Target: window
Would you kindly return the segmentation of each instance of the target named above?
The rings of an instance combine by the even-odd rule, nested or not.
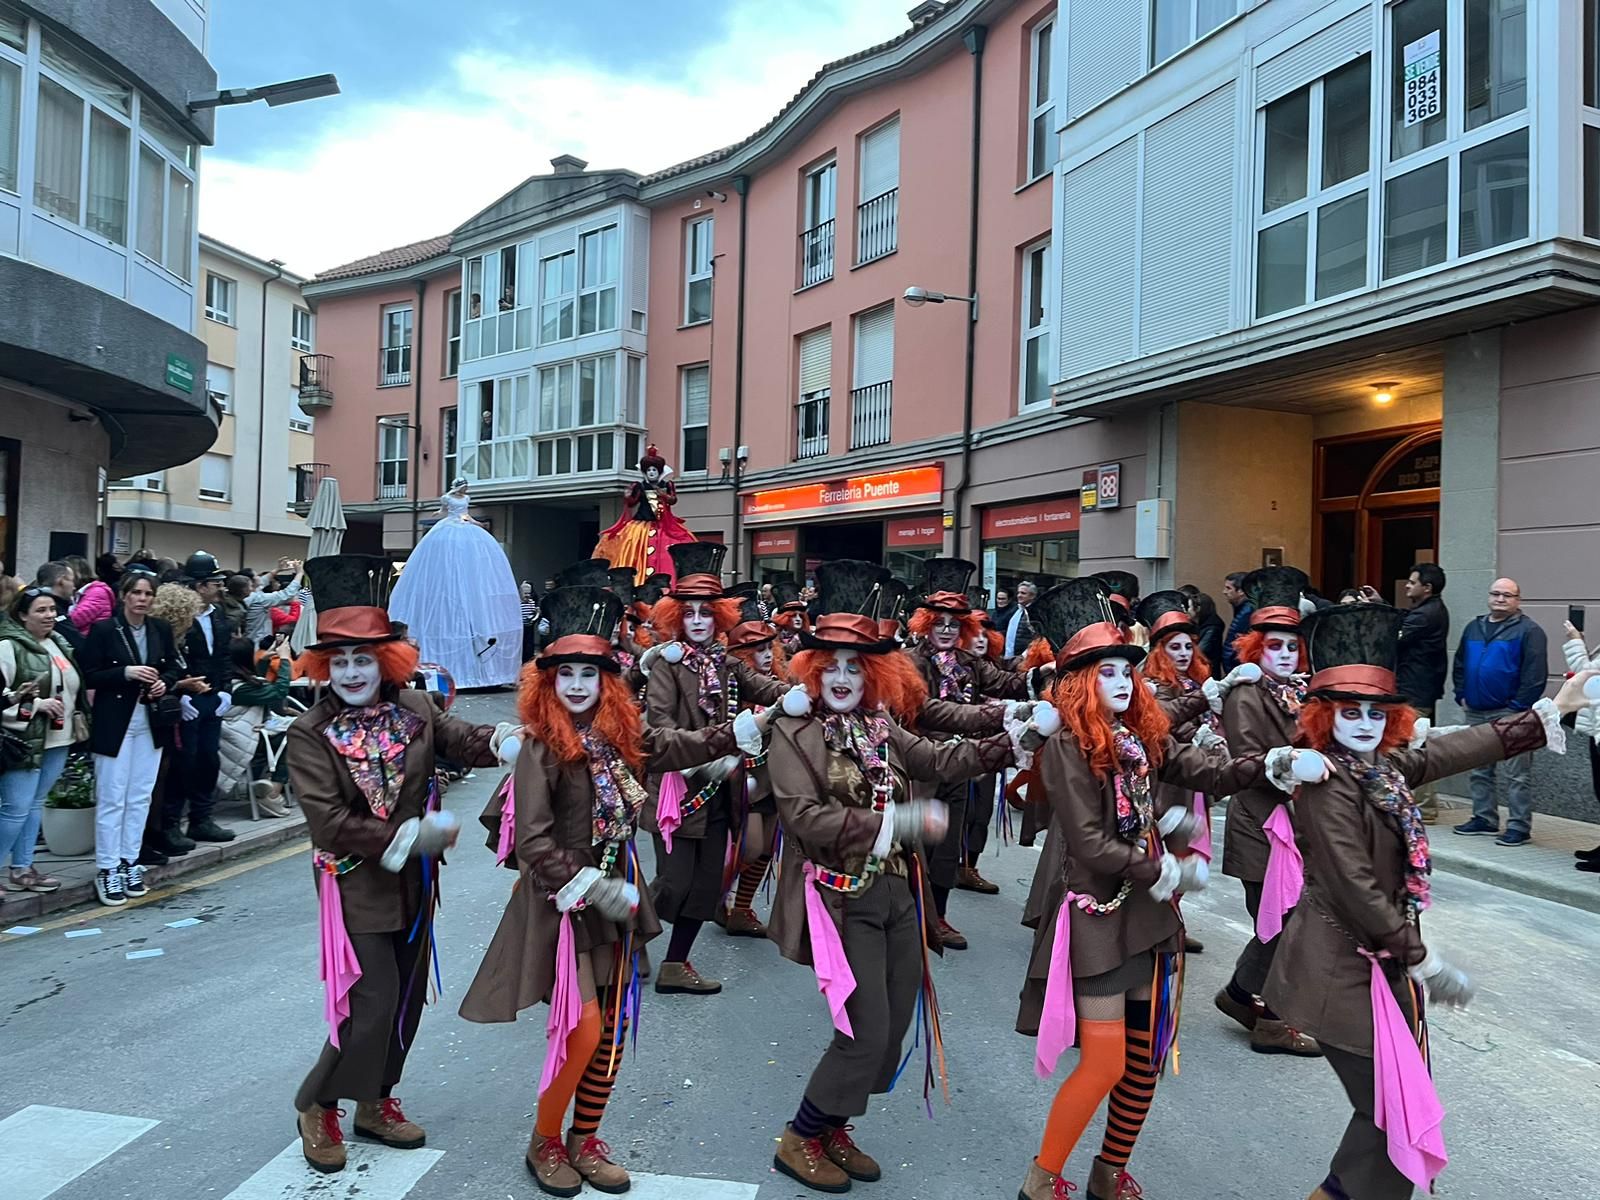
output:
[[[1305,87],[1268,104],[1261,113],[1262,178],[1256,249],[1256,317],[1262,318],[1354,291],[1367,286],[1368,198],[1370,175],[1370,56],[1363,56]]]
[[[1150,17],[1150,64],[1152,68],[1170,58],[1212,31],[1235,15],[1238,0],[1151,0]]]
[[[203,499],[219,501],[228,501],[231,495],[231,482],[232,460],[230,456],[212,453],[206,453],[201,456],[198,496]]]
[[[1447,133],[1446,89],[1451,77],[1447,53],[1449,41],[1447,0],[1405,0],[1391,8],[1391,63],[1392,117],[1390,158],[1394,161],[1444,141]]]
[[[1052,339],[1051,300],[1051,243],[1047,240],[1027,248],[1024,252],[1022,319],[1022,343],[1020,403],[1023,408],[1046,404],[1050,398],[1050,359]]]
[[[1459,252],[1462,256],[1526,238],[1529,230],[1528,129],[1522,128],[1501,138],[1464,150],[1460,157],[1460,243]]]
[[[831,327],[825,327],[802,335],[799,342],[798,400],[796,418],[796,458],[801,459],[826,455],[828,450],[831,386]]]
[[[897,245],[899,146],[900,122],[897,116],[873,130],[861,138],[859,185],[860,201],[857,212],[857,266],[895,252]]]
[[[208,361],[206,371],[206,386],[208,397],[219,405],[223,412],[233,412],[234,382],[234,368]]]
[[[1385,185],[1383,267],[1384,278],[1391,278],[1442,263],[1448,253],[1448,161],[1439,160],[1420,169],[1388,180]]]
[[[1600,128],[1586,124],[1583,128],[1583,231],[1585,236],[1600,239]]]
[[[299,407],[300,393],[300,388],[291,386],[289,390],[289,408],[288,427],[292,432],[313,433],[313,418]]]
[[[380,386],[402,385],[410,382],[411,363],[412,307],[407,304],[386,306],[381,312]]]
[[[1465,129],[1470,130],[1525,109],[1527,102],[1526,0],[1466,0]]]
[[[682,427],[682,450],[680,461],[683,473],[705,473],[708,461],[709,365],[699,365],[681,369]]]
[[[206,278],[206,287],[204,315],[208,319],[229,325],[234,324],[234,298],[236,286],[234,281],[208,272]]]
[[[314,347],[312,314],[308,310],[297,306],[292,309],[290,342],[293,349],[307,353],[311,353]]]
[[[16,194],[19,189],[18,173],[19,169],[20,125],[23,66],[7,58],[0,58],[0,189]],[[0,25],[9,19],[0,14]]]
[[[541,264],[541,291],[540,342],[544,344],[573,337],[575,332],[575,313],[577,284],[575,252],[568,252],[544,258]]]
[[[301,470],[296,467],[288,467],[287,471],[285,499],[286,498],[286,511],[293,511],[298,503],[309,503],[309,497],[301,498],[301,481],[303,476]]]
[[[1036,26],[1031,35],[1028,152],[1027,179],[1034,180],[1049,172],[1056,162],[1057,140],[1054,128],[1052,76],[1052,49],[1054,25],[1053,19]]]
[[[628,355],[626,367],[626,389],[624,399],[623,422],[633,425],[644,425],[644,359],[635,355]]]
[[[142,257],[187,281],[191,276],[195,147],[177,127],[160,115],[148,101],[141,105],[138,177],[138,216],[135,247]]]
[[[578,335],[617,329],[617,285],[619,269],[620,236],[617,226],[612,225],[580,235],[579,243]]]
[[[452,407],[441,410],[441,492],[448,491],[458,476],[459,436],[458,425],[458,408]],[[456,295],[459,302],[459,291]]]
[[[447,308],[446,338],[465,336],[464,347],[451,367],[446,353],[440,362],[447,367],[446,376],[457,374],[461,357],[472,360],[529,348],[532,344],[535,275],[533,243],[522,243],[469,259],[466,264],[465,324]]]
[[[893,356],[894,350],[894,306],[890,304],[855,317],[855,356],[850,419],[851,431],[850,450],[883,444],[890,442]]]
[[[443,356],[444,366],[443,377],[452,377],[458,375],[461,358],[462,338],[462,317],[463,313],[462,292],[459,288],[447,293],[445,303],[446,320],[445,325],[445,351]]]
[[[114,490],[133,490],[159,492],[165,491],[164,472],[155,472],[149,474],[108,481],[107,488]],[[0,23],[4,22],[5,16],[0,13]]]
[[[804,225],[801,235],[800,287],[807,287],[831,279],[834,272],[834,230],[836,195],[836,162],[830,161],[807,172],[803,182]]]
[[[131,91],[92,63],[46,36],[41,41],[36,131],[34,205],[56,217],[78,225],[115,244],[127,245]]]
[[[689,222],[686,227],[686,250],[684,324],[691,325],[711,321],[714,226],[714,218],[707,216]]]
[[[409,463],[409,430],[404,415],[378,418],[378,499],[404,498],[407,494]]]

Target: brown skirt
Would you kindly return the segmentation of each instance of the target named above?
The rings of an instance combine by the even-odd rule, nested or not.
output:
[[[1076,994],[1100,997],[1120,995],[1151,984],[1154,978],[1155,960],[1154,951],[1145,951],[1134,955],[1119,966],[1107,972],[1084,978],[1074,978],[1073,989]]]

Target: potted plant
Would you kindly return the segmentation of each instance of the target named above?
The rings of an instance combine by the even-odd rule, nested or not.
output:
[[[52,854],[62,857],[79,857],[92,853],[95,843],[95,806],[92,762],[88,754],[72,754],[61,776],[44,802],[41,824],[47,846]]]

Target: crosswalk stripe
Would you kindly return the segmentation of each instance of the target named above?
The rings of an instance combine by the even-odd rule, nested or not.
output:
[[[298,1138],[227,1196],[224,1200],[303,1200],[401,1200],[445,1153],[439,1150],[423,1149],[401,1151],[355,1141],[347,1142],[348,1160],[343,1172],[331,1175],[318,1174],[307,1165]]]
[[[629,1194],[630,1200],[755,1200],[759,1189],[757,1185],[720,1180],[669,1175],[631,1174],[632,1184]]]
[[[155,1120],[33,1104],[0,1121],[0,1177],[6,1184],[4,1191],[7,1200],[43,1200],[158,1124]]]

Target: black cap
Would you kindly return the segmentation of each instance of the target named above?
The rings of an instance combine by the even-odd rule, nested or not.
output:
[[[883,653],[898,647],[896,640],[880,638],[877,623],[886,616],[888,602],[884,586],[893,579],[889,571],[876,563],[846,559],[823,562],[816,571],[819,616],[813,629],[800,634],[801,645],[808,649],[855,650],[866,653]]]
[[[203,550],[197,550],[190,555],[182,567],[182,576],[193,583],[226,579],[228,573],[220,567],[216,558],[211,554]]]
[[[612,567],[608,572],[609,581],[607,587],[620,598],[625,608],[633,603],[636,589],[636,572],[630,567]]]
[[[799,585],[792,574],[786,572],[773,575],[770,581],[772,588],[774,606],[781,607],[787,604],[799,604],[801,590]]]
[[[310,559],[303,566],[317,603],[317,639],[311,649],[324,649],[339,645],[367,644],[398,640],[389,620],[387,605],[393,574],[391,563],[381,555],[339,554]]]
[[[682,599],[713,599],[722,596],[721,574],[728,547],[720,543],[704,541],[675,543],[667,548],[674,564],[675,580],[668,594]],[[690,583],[691,578],[696,576],[707,577]]]

